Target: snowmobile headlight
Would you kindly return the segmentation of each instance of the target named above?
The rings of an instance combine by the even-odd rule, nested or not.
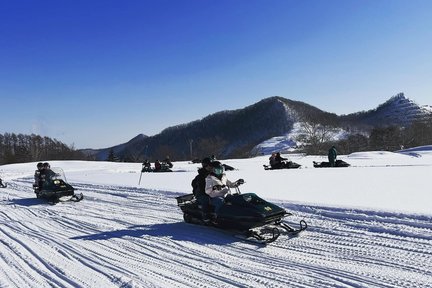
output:
[[[54,180],[53,182],[55,185],[59,185],[60,183],[60,181],[58,180]]]

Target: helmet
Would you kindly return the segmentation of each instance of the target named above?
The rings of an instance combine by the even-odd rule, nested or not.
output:
[[[50,164],[48,162],[44,162],[46,163],[43,163],[43,167],[46,168],[50,168]]]
[[[37,163],[37,168],[40,169],[43,167],[43,163],[42,162],[38,162],[40,163]]]
[[[213,173],[217,176],[219,176],[223,174],[224,168],[222,164],[218,161],[213,161],[215,162],[211,162],[211,164],[210,164],[213,169]]]

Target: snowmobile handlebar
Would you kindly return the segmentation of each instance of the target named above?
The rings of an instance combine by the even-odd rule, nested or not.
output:
[[[234,182],[235,188],[239,188],[237,187],[245,183],[244,179],[238,179],[238,180]],[[215,185],[211,188],[214,190],[220,190],[228,186],[224,185]]]
[[[242,179],[240,179],[236,181],[235,180],[234,184],[236,188],[241,185],[245,183],[246,182]],[[211,188],[213,188],[213,190],[220,190],[228,186],[224,185],[215,185]]]
[[[239,179],[234,183],[238,186],[241,185],[245,183],[244,179]]]

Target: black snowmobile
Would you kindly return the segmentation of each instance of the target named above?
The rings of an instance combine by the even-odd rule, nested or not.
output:
[[[172,171],[169,164],[165,162],[161,162],[160,165],[161,163],[160,169],[156,169],[148,166],[147,167],[143,166],[141,171],[142,173],[149,172],[172,172]]]
[[[141,173],[148,172],[153,172],[153,168],[146,166],[148,167],[143,166],[141,172]]]
[[[330,162],[317,162],[313,161],[313,166],[316,168],[323,168],[332,167],[330,164]],[[342,160],[336,160],[335,162],[335,166],[334,167],[348,167],[351,165],[346,162]]]
[[[287,169],[296,169],[301,167],[301,165],[292,161],[283,161],[279,167],[271,167],[271,165],[263,165],[264,169],[267,170]]]
[[[303,220],[300,221],[300,229],[295,229],[283,222],[282,218],[292,215],[284,209],[276,205],[264,200],[253,193],[240,194],[238,189],[238,194],[230,195],[225,198],[225,203],[220,209],[217,217],[208,223],[204,222],[202,218],[203,213],[194,195],[190,194],[176,197],[178,205],[184,213],[183,217],[185,222],[189,223],[212,226],[233,232],[238,237],[245,240],[260,243],[270,243],[276,240],[283,231],[292,235],[296,235],[307,228],[307,223]]]
[[[41,187],[36,184],[32,185],[37,198],[47,199],[49,202],[54,203],[69,201],[77,202],[83,200],[83,193],[75,194],[75,189],[71,185],[66,182],[66,178],[64,173],[61,168],[53,167],[49,171],[45,172]]]

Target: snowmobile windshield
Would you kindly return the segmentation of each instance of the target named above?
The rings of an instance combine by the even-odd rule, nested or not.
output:
[[[62,180],[66,182],[66,178],[63,169],[58,167],[52,167],[51,170],[50,176],[49,174],[51,180],[58,180],[58,179]]]

